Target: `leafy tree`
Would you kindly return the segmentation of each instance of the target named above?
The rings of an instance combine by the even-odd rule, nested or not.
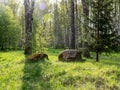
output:
[[[14,16],[12,11],[10,7],[8,6],[4,6],[0,8],[0,46],[1,50],[13,49],[18,48],[18,44],[20,35],[19,32],[20,34],[20,28],[18,24],[18,22],[15,16]]]
[[[32,52],[35,53],[36,51],[43,52],[45,48],[49,46],[50,47],[54,45],[53,43],[54,43],[53,35],[54,37],[53,33],[52,16],[50,8],[51,10],[51,6],[47,0],[42,0],[44,1],[38,1],[36,2],[33,16],[33,34],[32,38],[33,36],[32,50],[33,48]]]

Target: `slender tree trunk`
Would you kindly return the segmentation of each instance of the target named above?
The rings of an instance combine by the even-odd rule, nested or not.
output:
[[[71,38],[70,47],[71,49],[75,49],[76,48],[75,45],[75,23],[74,19],[75,21],[74,8],[74,0],[71,0],[70,4],[71,10],[70,11],[71,15],[70,13],[71,21]]]
[[[84,14],[84,24],[83,24],[84,30],[83,30],[83,39],[85,39],[86,41],[89,41],[87,40],[88,39],[88,28],[87,28],[89,24],[88,19],[87,18],[89,18],[89,4],[88,4],[89,3],[89,0],[81,0],[82,1],[83,13]],[[83,48],[85,48],[85,49],[89,47],[86,47],[85,42],[83,42]],[[83,41],[84,41],[84,40]]]
[[[82,47],[84,49],[83,55],[84,55],[84,57],[90,58],[90,51],[89,51],[89,40],[90,40],[90,34],[89,34],[89,29],[88,29],[88,26],[89,26],[89,21],[88,18],[89,18],[89,0],[81,0],[82,1],[82,6],[83,6],[83,14],[84,14],[84,24],[83,24],[83,28],[85,29],[83,30],[83,35],[82,34],[83,38],[82,38],[82,41],[84,41],[84,42],[82,42]],[[85,40],[85,41],[84,40]]]
[[[25,28],[24,15],[24,7],[22,5],[22,9],[21,22],[21,36],[20,45],[20,49],[24,49],[23,48],[25,45]]]
[[[119,20],[118,22],[119,26],[118,24],[118,29],[119,31],[118,32],[120,36],[120,0],[119,0],[118,9],[119,7],[118,16],[119,14],[118,18]]]
[[[97,44],[96,57],[96,62],[100,61],[99,60],[99,50],[98,52],[99,46],[99,22],[98,22],[97,33]],[[98,10],[98,15],[99,15],[99,11]],[[98,20],[99,20],[99,18],[98,16]]]
[[[99,52],[97,50],[96,55],[96,62],[99,62]]]
[[[58,21],[58,17],[59,19],[58,14],[58,7],[57,3],[55,4],[54,5],[54,29],[55,39],[55,43],[54,47],[57,48],[59,48],[59,34]],[[57,2],[57,1],[56,0],[56,2]]]
[[[97,26],[97,30],[96,35],[97,33],[97,42],[96,40],[97,45],[96,56],[96,62],[100,61],[99,60],[99,38],[100,40],[99,36],[100,32],[99,34],[100,26],[99,22],[100,16],[100,9],[99,11],[100,7],[100,0],[98,0],[98,12],[97,10],[98,14],[97,22],[98,22]]]
[[[79,34],[78,21],[78,8],[77,3],[78,5],[77,0],[75,0],[75,19],[76,23],[75,21],[75,26],[76,34],[75,32],[76,38],[76,42],[75,40],[76,48],[78,48],[78,38]]]
[[[70,49],[70,13],[68,7],[68,1],[65,1],[66,9],[67,21],[68,21],[67,24],[67,29],[66,27],[67,31],[67,36],[66,37],[67,45]]]

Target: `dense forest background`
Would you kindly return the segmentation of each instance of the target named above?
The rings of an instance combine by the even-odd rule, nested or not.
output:
[[[0,0],[0,90],[120,90],[120,0]]]
[[[37,52],[44,52],[44,49],[49,47],[58,48],[78,49],[83,51],[83,53],[87,53],[88,55],[90,51],[92,51],[96,52],[96,56],[97,55],[102,52],[120,51],[120,1],[118,0],[48,0],[24,0],[26,1],[18,0],[0,0],[0,50],[14,50],[21,49],[25,50],[25,54],[29,54]]]

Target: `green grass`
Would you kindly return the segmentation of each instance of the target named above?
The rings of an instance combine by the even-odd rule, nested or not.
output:
[[[0,90],[120,90],[120,53],[113,53],[109,56],[107,56],[104,54],[100,55],[100,62],[96,63],[94,57],[95,57],[93,52],[93,55],[92,53],[93,59],[89,59],[83,58],[87,60],[84,62],[59,62],[57,56],[61,50],[52,49],[48,49],[46,52],[49,56],[50,61],[44,60],[42,60],[38,62],[27,62],[25,61],[25,57],[23,53],[23,51],[16,51],[4,52],[0,52]]]

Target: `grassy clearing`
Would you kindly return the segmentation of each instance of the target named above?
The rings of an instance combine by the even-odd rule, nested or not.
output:
[[[0,90],[120,90],[120,54],[114,53],[109,56],[109,57],[104,54],[101,55],[100,58],[101,59],[99,63],[96,63],[94,59],[86,59],[86,61],[84,62],[68,62],[70,63],[65,62],[61,62],[57,60],[57,57],[58,53],[62,50],[49,49],[45,52],[48,53],[50,59],[49,61],[45,60],[44,60],[37,62],[32,63],[30,62],[25,62],[25,57],[22,51],[16,51],[4,52],[0,52]],[[94,58],[94,54],[92,54],[93,56]]]

